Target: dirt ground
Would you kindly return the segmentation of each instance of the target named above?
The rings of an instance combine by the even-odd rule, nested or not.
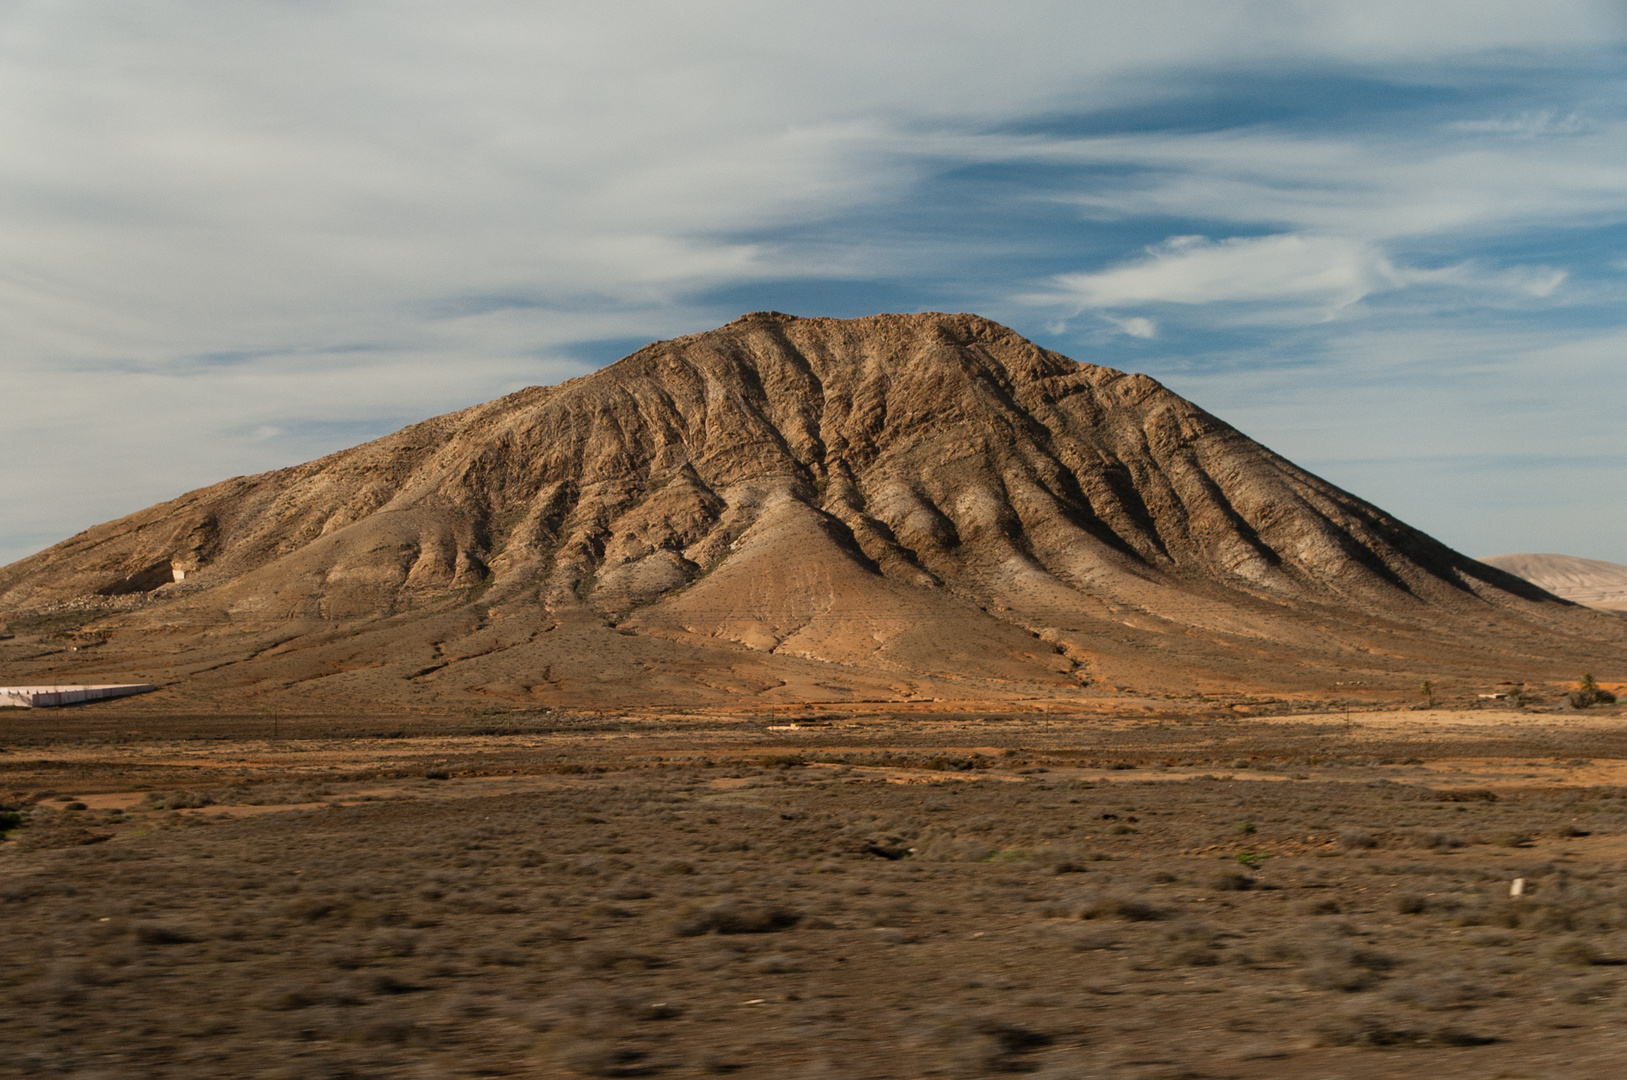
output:
[[[737,1076],[831,1078],[1037,1076],[1046,1078],[1301,1077],[1615,1078],[1627,1072],[1621,967],[1627,964],[1627,713],[1618,707],[1540,714],[1515,709],[1185,718],[820,711],[724,716],[515,714],[402,721],[369,717],[163,716],[113,704],[0,714],[0,803],[13,826],[0,850],[0,1076],[205,1077]]]

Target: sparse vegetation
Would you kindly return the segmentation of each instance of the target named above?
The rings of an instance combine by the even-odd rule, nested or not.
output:
[[[5,807],[27,822],[0,851],[0,914],[7,928],[0,1076],[114,1071],[139,1076],[807,1076],[1142,1076],[1123,1064],[1156,1059],[1167,1076],[1245,1074],[1215,1039],[1238,1038],[1282,1075],[1487,1074],[1476,1048],[1493,1037],[1516,1056],[1569,1030],[1613,1023],[1627,931],[1627,875],[1611,854],[1627,831],[1627,788],[1566,781],[1627,754],[1627,735],[1556,723],[1515,746],[1508,776],[1548,770],[1527,786],[1457,777],[1438,794],[1416,770],[1440,745],[1229,724],[1199,733],[1233,745],[1196,751],[1190,726],[1096,728],[1085,768],[1068,763],[1080,731],[1005,720],[952,747],[937,732],[890,727],[789,752],[741,739],[736,730],[632,733],[609,724],[577,734],[277,743],[296,765],[243,768],[240,747],[209,742],[152,752],[131,792],[131,745],[88,767],[84,744],[38,747],[6,771]],[[1612,1042],[1574,1041],[1578,1075],[1614,1075]],[[1204,772],[1243,753],[1282,769],[1270,779],[1222,779]],[[1511,753],[1490,741],[1447,748],[1454,761]],[[1099,760],[1160,761],[1157,774],[1101,771]],[[988,763],[971,771],[930,768],[934,759],[970,760]],[[104,810],[116,791],[132,813]]]
[[[214,799],[209,794],[193,791],[177,791],[168,793],[156,792],[147,796],[144,804],[150,808],[172,810],[181,809],[196,809],[213,805]]]
[[[1254,887],[1257,879],[1249,875],[1236,872],[1229,872],[1216,875],[1210,879],[1210,884],[1215,890],[1223,892],[1248,890]]]
[[[1325,942],[1316,950],[1310,963],[1301,969],[1301,980],[1306,987],[1315,990],[1328,990],[1350,993],[1366,990],[1376,986],[1397,963],[1394,958],[1382,952],[1341,942]]]
[[[1568,695],[1568,700],[1573,707],[1580,709],[1602,704],[1614,704],[1617,698],[1613,693],[1599,687],[1593,675],[1589,673],[1582,676],[1577,689]]]
[[[683,937],[693,937],[712,932],[723,934],[753,934],[770,933],[788,929],[800,921],[801,915],[786,905],[749,902],[733,898],[728,898],[681,912],[674,927],[675,933]]]
[[[1338,841],[1344,848],[1355,850],[1365,850],[1374,848],[1378,846],[1378,839],[1366,830],[1348,828],[1338,831]]]

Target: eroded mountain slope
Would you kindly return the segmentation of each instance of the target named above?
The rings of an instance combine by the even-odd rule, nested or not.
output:
[[[1119,684],[1173,692],[1401,687],[1414,677],[1538,678],[1623,652],[1623,626],[1459,554],[1295,466],[1146,377],[1070,361],[978,316],[930,314],[830,321],[759,312],[711,332],[654,344],[589,377],[511,395],[302,466],[225,482],[93,529],[0,571],[0,609],[19,632],[2,662],[7,679],[84,670],[166,677],[174,700],[233,692],[268,701],[389,703],[494,700],[577,705],[915,697],[1079,697]],[[88,655],[48,651],[65,626]]]

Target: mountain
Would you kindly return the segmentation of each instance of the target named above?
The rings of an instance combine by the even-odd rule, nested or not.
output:
[[[1169,696],[1268,692],[1308,697],[1413,695],[1419,681],[1566,678],[1620,666],[1627,624],[1566,602],[1511,574],[1468,558],[1285,460],[1146,376],[1075,362],[976,315],[918,314],[835,320],[756,312],[714,331],[653,344],[592,375],[441,416],[305,465],[223,482],[87,531],[0,571],[0,613],[14,636],[0,648],[0,681],[123,679],[160,682],[169,705],[324,708],[497,705],[718,708],[815,701],[1040,701],[1087,707],[1125,689]]]
[[[1604,561],[1554,554],[1527,554],[1494,555],[1481,561],[1528,581],[1549,592],[1575,603],[1599,609],[1627,614],[1627,566]]]

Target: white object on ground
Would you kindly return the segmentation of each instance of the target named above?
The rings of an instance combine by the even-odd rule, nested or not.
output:
[[[50,707],[115,698],[150,692],[158,689],[152,684],[131,684],[64,685],[0,687],[0,707]]]

